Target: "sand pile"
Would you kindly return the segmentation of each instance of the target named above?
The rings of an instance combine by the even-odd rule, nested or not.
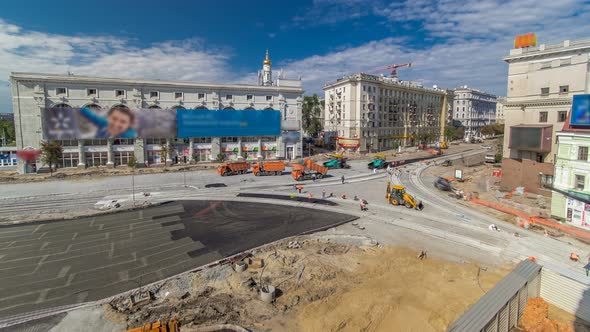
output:
[[[540,298],[532,298],[528,301],[518,326],[525,332],[574,332],[572,327],[564,323],[549,319],[549,304],[539,297]]]
[[[172,282],[152,291],[152,301],[132,307],[124,298],[110,303],[113,310],[126,316],[128,327],[137,327],[151,322],[175,318],[185,327],[225,323],[238,325],[257,331],[391,331],[392,326],[401,331],[442,331],[507,273],[508,269],[481,268],[474,264],[457,264],[429,257],[421,261],[416,251],[398,247],[359,246],[303,236],[296,241],[291,240],[271,246],[254,254],[254,259],[264,259],[264,267],[252,265],[242,272],[234,272],[230,266],[220,266],[202,271]],[[259,289],[270,284],[277,288],[275,303],[266,303],[260,300]]]

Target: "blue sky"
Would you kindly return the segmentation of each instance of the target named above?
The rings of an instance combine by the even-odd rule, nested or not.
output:
[[[213,82],[254,82],[266,49],[270,50],[274,71],[283,68],[287,76],[302,77],[307,94],[320,93],[322,85],[343,75],[396,63],[413,62],[413,68],[399,70],[401,79],[421,80],[424,84],[450,88],[465,84],[500,95],[505,95],[507,67],[501,58],[508,53],[516,34],[536,32],[540,43],[555,43],[563,40],[589,37],[590,1],[568,0],[547,1],[525,0],[485,0],[466,2],[451,0],[366,1],[360,0],[237,1],[175,1],[118,1],[104,0],[96,3],[80,1],[12,1],[4,1],[0,13],[0,112],[11,112],[8,78],[11,71],[27,71],[65,74],[68,70],[80,75],[170,79]]]

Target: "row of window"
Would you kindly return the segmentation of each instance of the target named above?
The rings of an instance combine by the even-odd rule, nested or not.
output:
[[[242,137],[241,142],[258,142],[259,138],[263,142],[272,142],[276,141],[276,137],[272,136],[262,136],[258,137]],[[107,145],[107,139],[89,139],[87,140],[83,140],[85,145],[99,146],[103,146]],[[167,140],[166,138],[145,138],[145,144],[152,145],[162,145],[166,144]],[[74,146],[78,146],[78,140],[74,139],[70,139],[66,140],[55,140],[62,146],[69,147]],[[113,139],[113,145],[134,145],[134,139]],[[199,138],[193,138],[193,143],[212,143],[212,137],[201,137]],[[229,142],[240,142],[240,137],[222,137],[220,141],[225,143]],[[190,139],[178,139],[174,142],[179,144],[183,143],[188,144]]]
[[[68,96],[68,89],[64,87],[59,87],[55,89],[56,96]],[[94,88],[86,88],[86,95],[89,97],[98,97],[98,89]],[[126,98],[126,90],[116,89],[115,92],[115,97],[120,98]],[[160,99],[160,91],[150,91],[149,94],[151,99]],[[177,100],[184,100],[184,92],[174,92],[174,98]],[[197,99],[201,101],[205,100],[206,96],[205,93],[197,93]],[[234,96],[231,94],[226,94],[224,99],[230,101],[234,99]],[[246,101],[254,101],[254,95],[248,94],[250,95],[246,95]],[[264,97],[267,102],[272,102],[274,96],[268,95]]]
[[[567,94],[569,91],[569,85],[561,85],[563,86],[559,86],[559,94]],[[544,87],[542,88],[541,89],[541,96],[548,96],[550,93],[550,88],[548,87]]]
[[[548,112],[546,111],[541,111],[543,112],[539,112],[539,121],[540,123],[544,123],[548,122]],[[558,115],[557,122],[565,122],[567,117],[567,111],[558,111]]]

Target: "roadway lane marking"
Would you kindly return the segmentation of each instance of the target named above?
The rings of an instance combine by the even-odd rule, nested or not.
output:
[[[66,266],[62,267],[57,276],[57,278],[61,278],[65,277],[71,268],[71,265]]]

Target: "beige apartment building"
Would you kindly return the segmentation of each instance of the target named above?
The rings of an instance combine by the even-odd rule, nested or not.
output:
[[[502,166],[503,170],[502,184],[508,188],[523,186],[530,192],[551,196],[550,191],[542,187],[546,184],[551,184],[553,180],[555,155],[557,151],[556,133],[562,129],[570,110],[573,95],[588,93],[590,81],[588,68],[590,47],[590,39],[573,41],[566,40],[558,44],[545,44],[511,50],[509,55],[502,59],[509,64],[508,73],[507,96],[504,105],[505,130]]]
[[[401,81],[395,78],[359,73],[347,76],[325,85],[323,89],[325,93],[324,130],[327,136],[343,138],[348,142],[353,141],[358,141],[358,146],[353,150],[366,151],[377,151],[415,144],[418,135],[430,133],[433,141],[439,140],[441,124],[441,117],[446,91],[435,87],[431,88],[426,88],[419,84],[414,82]]]

